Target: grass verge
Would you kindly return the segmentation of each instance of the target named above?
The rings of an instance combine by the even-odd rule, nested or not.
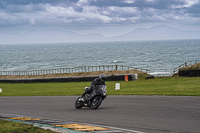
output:
[[[167,77],[144,80],[144,76],[137,81],[121,81],[117,82],[111,81],[106,82],[107,85],[108,95],[160,95],[183,96],[200,96],[200,77]],[[0,83],[0,88],[2,88],[2,93],[1,91],[0,96],[44,96],[67,95],[80,95],[84,92],[84,87],[90,85],[90,82],[72,82],[68,83]],[[40,128],[16,122],[13,122],[0,119],[0,133],[53,133],[52,131],[40,129]],[[120,90],[115,90],[115,83],[120,83]]]
[[[182,96],[200,96],[200,77],[157,77],[159,78],[145,80],[147,79],[140,79],[137,81],[108,81],[106,82],[107,86],[108,95],[161,95]],[[66,96],[75,95],[81,95],[84,91],[84,87],[86,86],[90,86],[90,82],[73,82],[61,83],[55,82],[57,83],[0,83],[0,88],[2,88],[2,93],[1,91],[0,96],[59,96],[68,95]],[[120,90],[115,90],[115,83],[120,83]]]
[[[27,125],[22,123],[9,121],[0,119],[0,133],[54,133],[54,132],[49,130],[45,130],[40,128],[29,125]]]
[[[200,70],[200,63],[198,63],[191,66],[187,67],[185,67],[181,68],[180,71],[189,70]]]

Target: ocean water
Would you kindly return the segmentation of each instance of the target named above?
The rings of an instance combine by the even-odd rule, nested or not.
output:
[[[172,71],[172,70],[185,62],[193,62],[196,60],[200,61],[200,40],[173,40],[163,41],[139,41],[105,42],[101,42],[63,43],[38,43],[30,44],[32,43],[24,44],[0,44],[0,71],[16,71],[39,70],[47,69],[68,68],[86,66],[113,65],[123,65],[155,71],[155,72],[160,69],[164,69],[168,71]]]

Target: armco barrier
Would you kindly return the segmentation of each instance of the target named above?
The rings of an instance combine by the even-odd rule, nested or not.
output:
[[[58,78],[52,78],[36,79],[12,79],[14,80],[2,79],[1,78],[0,83],[31,83],[46,82],[77,82],[92,81],[96,78],[98,78],[98,76],[86,76],[84,77],[74,77]],[[107,75],[107,77],[106,81],[124,81],[125,79],[125,75]],[[133,80],[137,80],[137,75],[135,74],[125,74],[128,75],[128,79],[129,81]]]

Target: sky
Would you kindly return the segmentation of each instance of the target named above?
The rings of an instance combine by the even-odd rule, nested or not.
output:
[[[73,31],[79,34],[99,33],[107,37],[121,35],[130,32],[135,29],[140,28],[150,28],[154,26],[160,25],[164,25],[183,30],[189,30],[196,31],[200,30],[200,0],[0,0],[0,33],[23,33],[30,30],[34,30],[41,31],[53,29],[57,28],[61,30],[68,31]]]

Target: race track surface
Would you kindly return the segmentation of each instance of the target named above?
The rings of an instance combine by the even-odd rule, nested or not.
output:
[[[190,97],[160,96],[109,96],[105,99],[100,107],[96,110],[92,110],[88,108],[75,109],[74,104],[78,96],[27,96],[23,97],[0,97],[0,113],[21,115],[61,120],[72,122],[80,122],[114,127],[143,132],[150,133],[200,133],[200,97]]]

